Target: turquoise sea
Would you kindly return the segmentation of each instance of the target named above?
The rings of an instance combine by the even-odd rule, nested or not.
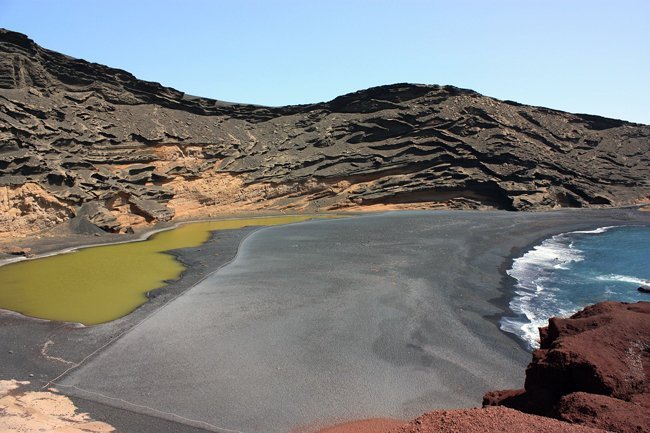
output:
[[[593,230],[564,233],[551,237],[513,261],[512,267],[507,273],[516,280],[515,295],[509,304],[513,314],[501,319],[501,329],[514,334],[521,338],[531,350],[538,346],[538,326],[546,326],[549,316],[567,316],[587,305],[606,300],[633,302],[643,300],[650,301],[650,295],[638,291],[638,286],[650,286],[650,227],[632,226],[604,227]]]

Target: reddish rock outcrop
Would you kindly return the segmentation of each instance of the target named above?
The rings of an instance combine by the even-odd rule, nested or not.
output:
[[[650,413],[647,406],[643,407],[639,404],[601,395],[578,392],[564,396],[560,400],[558,406],[559,418],[567,422],[591,426],[595,426],[615,432],[625,431],[634,432],[647,432],[650,428]]]
[[[502,405],[530,413],[548,416],[572,422],[622,433],[650,432],[650,302],[640,302],[633,304],[605,302],[586,308],[567,319],[550,318],[548,327],[540,329],[540,348],[533,353],[533,359],[527,368],[525,390],[490,391],[484,398],[484,405]]]
[[[492,407],[490,408],[436,411],[425,414],[394,432],[395,433],[522,433],[605,433],[604,430],[575,425],[544,417],[527,414],[514,410],[502,407]]]
[[[329,426],[316,430],[308,428],[301,428],[292,430],[292,433],[393,433],[397,429],[405,425],[405,421],[400,421],[395,419],[383,418],[372,418],[368,419],[358,420]]]

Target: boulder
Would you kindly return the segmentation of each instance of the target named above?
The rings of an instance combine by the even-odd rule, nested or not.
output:
[[[117,218],[106,208],[102,206],[97,202],[90,202],[83,205],[79,212],[79,218],[85,219],[94,226],[106,232],[115,233],[119,232],[121,228],[121,225]]]
[[[34,254],[31,248],[15,246],[10,246],[3,248],[0,252],[1,252],[5,254],[17,256],[23,256],[29,258],[34,256]]]

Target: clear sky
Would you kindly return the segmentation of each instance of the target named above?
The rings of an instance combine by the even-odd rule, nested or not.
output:
[[[650,124],[650,0],[453,0],[443,1],[373,0],[230,0],[127,0],[0,0],[0,27],[23,32],[43,46],[73,56],[127,70],[142,79],[157,81],[188,93],[229,101],[275,105],[317,102],[371,86],[401,82],[448,84],[473,89],[489,96],[575,112],[590,113]]]

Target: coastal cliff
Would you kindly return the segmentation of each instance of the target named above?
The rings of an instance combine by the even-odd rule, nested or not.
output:
[[[0,242],[27,236],[75,220],[79,226],[120,233],[159,222],[257,211],[294,212],[420,208],[487,208],[511,210],[538,210],[562,207],[609,207],[645,203],[650,195],[650,127],[591,115],[575,114],[503,101],[451,86],[395,84],[358,91],[327,102],[299,106],[271,107],[227,103],[188,95],[157,83],[142,81],[127,72],[73,58],[40,47],[25,35],[0,29]]]
[[[650,302],[639,302],[634,304],[604,302],[586,308],[567,319],[551,318],[547,327],[540,329],[540,348],[533,353],[533,358],[527,369],[525,389],[489,392],[484,398],[484,405],[499,405],[534,414],[542,415],[573,423],[620,433],[650,432]]]

